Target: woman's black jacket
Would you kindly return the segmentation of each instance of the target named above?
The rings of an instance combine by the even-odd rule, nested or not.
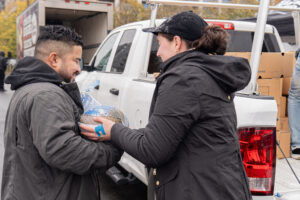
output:
[[[242,162],[237,131],[237,121],[233,99],[235,92],[242,89],[249,83],[251,72],[247,59],[225,56],[209,55],[196,51],[187,51],[174,56],[163,63],[162,72],[158,78],[151,105],[149,122],[145,128],[136,130],[129,129],[119,124],[114,125],[111,132],[112,142],[149,167],[156,167],[154,178],[158,200],[247,200],[252,199],[249,190],[248,182]]]

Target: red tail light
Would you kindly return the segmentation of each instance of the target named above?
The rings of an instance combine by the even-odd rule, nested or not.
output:
[[[221,26],[223,29],[228,30],[234,30],[234,25],[232,23],[224,22],[217,22],[207,21],[208,24],[211,25]]]
[[[87,5],[91,4],[90,3],[89,1],[84,1],[83,3]],[[76,0],[72,0],[77,4],[79,4],[81,1]],[[72,1],[70,0],[65,0],[66,3],[70,3]]]
[[[276,150],[276,128],[243,128],[239,130],[239,137],[241,152],[242,157],[244,166],[249,180],[249,184],[252,194],[259,195],[273,195],[275,176]]]

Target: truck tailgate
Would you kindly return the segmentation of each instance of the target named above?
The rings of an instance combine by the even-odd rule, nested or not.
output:
[[[277,115],[277,106],[276,102],[273,97],[256,95],[250,95],[236,94],[236,96],[234,100],[237,117],[237,124],[238,128],[249,127],[276,127]]]

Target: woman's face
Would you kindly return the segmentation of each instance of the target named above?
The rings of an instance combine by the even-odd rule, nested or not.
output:
[[[174,38],[172,41],[170,41],[166,38],[161,35],[163,34],[158,33],[158,37],[157,38],[159,46],[157,53],[157,57],[158,55],[162,60],[163,62],[167,60],[173,56],[177,54],[176,46]]]

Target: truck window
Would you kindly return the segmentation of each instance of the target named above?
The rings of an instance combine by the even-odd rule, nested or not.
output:
[[[95,64],[94,66],[96,70],[101,71],[105,71],[110,57],[111,56],[111,52],[115,43],[116,40],[119,33],[114,33],[116,34],[111,35],[104,43],[100,50],[98,52],[95,59]]]
[[[254,32],[237,31],[231,30],[226,30],[229,32],[230,36],[227,48],[227,52],[251,52],[252,45],[254,36]],[[148,67],[148,73],[151,74],[154,72],[158,72],[160,71],[159,66],[161,62],[162,62],[160,58],[156,56],[158,48],[157,36],[154,35],[153,38],[151,49],[150,57]],[[264,39],[263,47],[262,48],[262,52],[280,52],[280,49],[277,42],[275,35],[267,33],[266,32]]]
[[[158,46],[157,36],[155,35],[153,35],[153,37],[151,49],[149,61],[148,68],[148,73],[153,74],[151,73],[158,72],[160,71],[159,67],[162,62],[161,58],[157,56],[157,52],[159,45]]]
[[[124,32],[117,48],[116,52],[111,69],[111,73],[112,72],[122,73],[124,71],[130,48],[132,44],[136,31],[135,29],[125,30]]]
[[[227,49],[228,52],[251,52],[252,45],[254,37],[254,32],[237,31],[231,30],[227,30],[230,35],[230,38]],[[275,35],[267,33],[266,33],[264,37],[264,41],[262,49],[262,52],[280,52],[280,49],[277,42]]]

